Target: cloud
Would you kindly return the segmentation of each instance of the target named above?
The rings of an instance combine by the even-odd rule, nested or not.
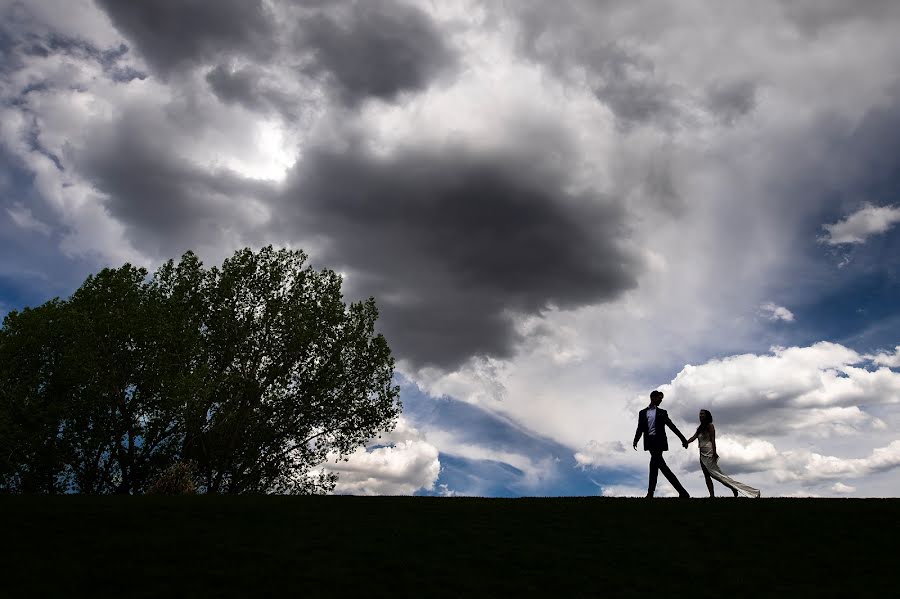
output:
[[[706,100],[709,110],[718,116],[720,120],[726,124],[733,125],[742,117],[748,114],[755,108],[757,101],[756,95],[758,84],[754,81],[749,79],[727,80],[714,81],[706,90]]]
[[[889,354],[884,352],[881,352],[871,357],[872,361],[876,364],[893,368],[900,368],[900,346],[896,346],[893,354]]]
[[[168,75],[178,69],[219,58],[223,55],[247,55],[260,59],[271,54],[274,24],[263,0],[131,0],[124,2],[117,0],[97,0],[97,4],[106,12],[117,29],[135,44],[140,52],[159,74]]]
[[[837,479],[860,478],[876,473],[891,471],[900,467],[900,440],[891,442],[888,446],[873,449],[869,456],[862,458],[844,458],[824,455],[814,452],[803,450],[785,452],[775,470],[775,478],[780,481],[798,481],[804,484],[814,484]]]
[[[453,66],[455,59],[441,32],[426,13],[417,7],[393,0],[368,0],[364,2],[339,2],[327,4],[328,10],[317,11],[302,18],[292,40],[296,49],[303,57],[301,71],[317,76],[324,76],[345,103],[353,105],[367,98],[391,100],[401,93],[422,89],[438,74]],[[323,2],[306,3],[324,7]]]
[[[402,417],[393,431],[366,448],[359,448],[344,461],[328,462],[321,468],[340,476],[334,493],[360,495],[411,495],[417,491],[433,489],[441,469],[438,450],[431,444],[414,428],[409,426]]]
[[[574,454],[575,460],[578,465],[584,467],[588,466],[595,467],[601,466],[614,467],[621,465],[623,454],[627,453],[625,446],[621,441],[614,441],[600,442],[592,439],[583,450]]]
[[[716,447],[722,464],[727,473],[739,474],[749,472],[758,472],[771,469],[781,454],[772,443],[763,439],[744,437],[737,435],[717,435]]]
[[[680,419],[696,422],[699,409],[709,409],[724,433],[773,436],[799,432],[816,437],[855,434],[859,431],[884,428],[884,423],[863,408],[900,402],[900,374],[883,367],[873,370],[865,369],[866,357],[844,346],[828,342],[820,342],[808,347],[773,348],[768,355],[743,354],[713,360],[697,366],[686,365],[668,385],[662,386],[671,412]],[[643,404],[643,399],[635,398],[633,405]]]
[[[268,220],[267,210],[261,200],[272,191],[267,183],[246,178],[227,168],[209,168],[178,155],[178,150],[169,146],[152,132],[161,129],[146,112],[134,110],[125,112],[115,127],[104,130],[89,140],[89,144],[72,154],[71,160],[82,174],[104,198],[104,205],[111,215],[126,227],[130,240],[136,247],[152,256],[166,256],[176,248],[188,249],[193,245],[214,245],[223,243],[229,231],[243,237]]]
[[[19,227],[23,229],[36,232],[46,236],[50,234],[50,227],[45,223],[37,219],[29,209],[20,203],[16,203],[6,209],[6,211],[12,221]]]
[[[402,95],[421,91],[441,75],[451,72],[457,61],[455,53],[430,15],[416,6],[394,0],[372,0],[365,2],[304,0],[299,2],[276,2],[271,5],[275,20],[281,25],[270,34],[278,41],[272,43],[274,56],[262,59],[247,52],[215,57],[220,62],[206,73],[206,80],[217,97],[224,102],[241,105],[250,110],[268,113],[276,110],[292,122],[314,112],[324,98],[323,93],[329,91],[342,103],[353,109],[372,97],[389,103]]]
[[[779,320],[787,322],[793,322],[795,317],[793,313],[785,307],[777,305],[771,302],[766,302],[761,307],[763,312],[770,321],[777,321]]]
[[[799,30],[809,35],[818,35],[825,29],[857,23],[861,21],[875,22],[882,21],[889,22],[897,18],[900,14],[896,3],[889,0],[863,0],[850,5],[840,0],[777,0],[784,9],[785,15],[797,26]]]
[[[499,5],[492,8],[501,15],[511,15],[518,28],[517,43],[521,52],[545,64],[559,75],[587,85],[592,91],[596,99],[615,115],[618,124],[627,129],[637,125],[654,125],[668,127],[675,123],[682,114],[680,103],[685,94],[679,86],[670,83],[655,65],[653,60],[636,45],[613,41],[616,37],[602,34],[611,11],[616,13],[622,6],[603,6],[577,0],[551,6],[544,3],[526,2]]]
[[[871,236],[884,233],[891,229],[896,223],[900,222],[900,209],[892,206],[874,206],[870,204],[866,204],[856,212],[835,223],[822,225],[826,232],[819,240],[830,245],[855,244],[862,244]]]
[[[306,102],[281,87],[279,73],[271,74],[261,67],[249,65],[240,66],[220,64],[207,72],[205,78],[214,94],[225,104],[238,104],[249,110],[261,112],[279,112],[290,120],[298,119]]]
[[[831,490],[837,493],[844,494],[852,493],[856,491],[856,488],[852,486],[844,484],[841,482],[837,482],[831,486]]]
[[[296,233],[319,236],[325,245],[320,255],[325,263],[351,273],[361,287],[378,297],[382,313],[380,324],[400,357],[416,365],[434,365],[451,370],[474,355],[510,357],[517,343],[514,315],[535,314],[552,306],[564,308],[612,300],[635,286],[641,261],[628,246],[626,214],[616,200],[597,193],[570,191],[566,171],[540,153],[485,153],[462,146],[437,148],[412,146],[383,157],[356,145],[340,152],[322,149],[310,152],[291,177],[281,218]]]

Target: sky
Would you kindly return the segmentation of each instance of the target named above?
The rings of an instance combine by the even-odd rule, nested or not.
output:
[[[900,490],[900,83],[900,4],[891,0],[682,0],[565,0],[0,0],[0,313],[71,294],[92,271],[129,262],[150,268],[191,249],[211,266],[241,247],[302,247],[314,265],[342,272],[347,299],[376,297],[380,327],[395,354],[404,412],[395,430],[329,468],[341,474],[337,493],[495,496],[645,494],[648,454],[630,448],[638,414],[654,388],[665,392],[663,406],[686,437],[693,433],[701,407],[713,412],[722,470],[770,496],[896,496]],[[695,446],[685,451],[675,442],[666,459],[692,495],[706,495]],[[675,493],[661,478],[658,495]]]

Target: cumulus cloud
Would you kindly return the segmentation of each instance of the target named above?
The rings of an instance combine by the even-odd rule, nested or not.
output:
[[[841,482],[837,482],[831,486],[831,490],[837,493],[844,494],[852,493],[856,491],[855,487],[845,484]]]
[[[344,102],[353,105],[366,98],[393,99],[399,94],[422,89],[438,74],[450,68],[455,62],[453,53],[429,15],[417,7],[394,0],[369,0],[365,2],[306,3],[322,9],[303,16],[292,41],[303,59],[300,65],[302,71],[326,78]]]
[[[829,245],[862,244],[871,236],[884,233],[891,229],[896,223],[900,222],[900,209],[892,206],[875,206],[867,204],[857,211],[836,223],[822,225],[826,232],[820,239]]]
[[[174,247],[187,249],[187,243],[213,245],[226,243],[228,231],[245,236],[268,221],[268,210],[262,200],[272,192],[268,183],[247,178],[230,169],[193,163],[151,132],[162,129],[145,111],[126,111],[115,126],[89,138],[89,142],[72,155],[71,160],[81,173],[104,198],[104,204],[110,214],[127,227],[127,233],[135,246],[152,256],[161,256]]]
[[[574,456],[577,464],[583,467],[589,466],[594,467],[602,466],[613,467],[620,465],[622,462],[622,458],[626,451],[625,445],[619,441],[609,441],[603,442],[592,440],[581,451],[576,452]]]
[[[108,14],[116,28],[135,44],[140,52],[157,71],[165,75],[177,69],[228,54],[248,55],[262,59],[271,53],[274,24],[263,0],[133,0],[126,2],[115,0],[98,0],[97,4]]]
[[[776,479],[780,481],[798,481],[805,484],[812,484],[836,479],[859,478],[876,473],[889,471],[900,467],[900,439],[884,447],[875,448],[869,456],[861,458],[843,458],[802,450],[785,452],[775,470]]]
[[[788,309],[782,306],[780,306],[772,302],[766,302],[761,307],[762,312],[769,320],[777,321],[794,322],[794,314]]]
[[[361,495],[409,495],[421,490],[432,490],[441,470],[438,450],[431,444],[414,428],[401,418],[393,432],[366,448],[359,448],[344,461],[327,462],[322,469],[339,475],[335,493]]]
[[[882,366],[886,366],[892,368],[900,368],[900,346],[896,346],[893,354],[884,352],[880,352],[873,356],[871,358],[874,363]]]
[[[261,66],[226,64],[222,63],[207,71],[205,78],[213,93],[224,103],[240,105],[249,110],[265,113],[276,112],[291,120],[299,119],[308,101],[280,83],[280,72],[270,72]]]
[[[774,348],[766,355],[742,354],[684,367],[669,384],[661,387],[672,412],[682,419],[695,421],[700,408],[711,410],[717,423],[721,420],[727,432],[771,436],[797,432],[820,437],[851,434],[861,430],[884,428],[884,423],[863,408],[900,402],[900,374],[883,367],[872,370],[865,368],[866,357],[844,346],[828,342],[820,342],[808,347]]]
[[[780,453],[772,443],[763,439],[744,437],[737,435],[717,435],[717,449],[724,467],[727,465],[727,472],[739,473],[748,472],[757,472],[771,469],[780,455]]]

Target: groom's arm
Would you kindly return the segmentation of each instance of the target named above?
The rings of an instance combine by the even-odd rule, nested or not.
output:
[[[633,447],[636,451],[636,447],[639,440],[641,436],[641,420],[639,415],[638,419],[638,423],[633,442]]]
[[[667,413],[666,418],[666,423],[680,439],[683,445],[685,446],[688,444],[687,440],[670,419]]]

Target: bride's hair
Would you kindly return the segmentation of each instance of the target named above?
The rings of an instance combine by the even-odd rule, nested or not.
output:
[[[698,427],[696,432],[699,433],[705,432],[708,428],[709,424],[713,423],[713,418],[711,414],[708,410],[702,409],[700,411],[701,423]]]

